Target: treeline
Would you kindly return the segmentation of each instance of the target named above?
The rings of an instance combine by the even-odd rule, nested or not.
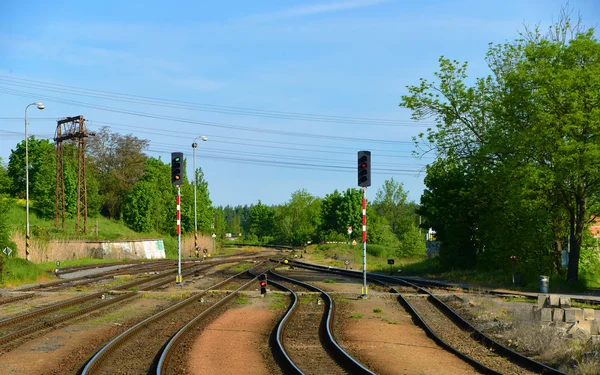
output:
[[[270,206],[259,201],[255,205],[217,207],[217,215],[224,224],[223,229],[235,236],[243,232],[243,241],[249,243],[269,243],[301,246],[308,243],[362,241],[362,203],[363,191],[357,188],[352,188],[341,192],[336,190],[322,198],[313,196],[305,190],[296,190],[285,204]],[[382,245],[393,250],[386,255],[403,256],[425,255],[425,238],[418,226],[419,218],[416,212],[417,205],[408,201],[407,192],[403,189],[403,185],[391,178],[379,189],[373,202],[367,205],[368,229],[368,244]],[[354,230],[348,235],[348,226]]]
[[[115,220],[121,220],[134,231],[172,236],[175,232],[175,199],[176,189],[171,183],[170,165],[158,158],[148,157],[145,153],[149,142],[130,135],[121,135],[103,127],[95,137],[89,137],[86,157],[88,210],[90,218],[100,215]],[[197,175],[197,208],[199,232],[209,235],[214,232],[221,240],[227,232],[236,236],[242,232],[242,242],[274,243],[300,246],[310,242],[315,243],[328,241],[341,242],[360,240],[362,228],[361,189],[336,190],[322,198],[313,196],[304,190],[295,191],[287,203],[269,206],[262,203],[233,207],[214,207],[210,199],[208,185],[200,168],[195,171]],[[418,227],[417,205],[408,200],[402,184],[390,179],[379,190],[374,201],[368,204],[368,243],[387,246],[396,255],[425,255],[425,240]],[[29,137],[30,206],[32,212],[46,219],[54,218],[56,175],[56,146],[50,141]],[[23,140],[12,150],[6,167],[0,166],[0,195],[15,198],[25,198],[25,145]],[[77,151],[72,143],[64,143],[65,198],[67,215],[73,217],[76,211]],[[185,175],[181,189],[181,224],[183,235],[194,231],[194,186]],[[354,229],[350,237],[347,230],[350,225]],[[0,234],[0,246],[4,238],[9,236]],[[0,229],[4,226],[0,219]]]
[[[148,142],[131,135],[121,135],[110,131],[107,127],[102,127],[96,136],[88,138],[86,151],[86,173],[88,212],[89,217],[101,215],[114,220],[121,220],[134,231],[172,235],[175,227],[175,199],[176,189],[170,182],[170,165],[157,158],[149,157],[144,153],[148,146]],[[43,218],[50,219],[54,217],[56,194],[56,152],[54,143],[44,139],[40,140],[32,136],[28,142],[29,170],[29,189],[31,210]],[[26,198],[25,159],[25,142],[21,141],[12,151],[6,168],[0,166],[0,195],[16,198]],[[73,217],[76,211],[77,173],[77,152],[75,144],[64,142],[63,147],[66,215]],[[208,184],[204,179],[202,169],[196,169],[197,179],[198,225],[200,229],[208,233],[213,220],[213,208],[209,197]],[[182,231],[187,232],[194,230],[193,200],[183,198],[181,207],[182,215]],[[185,176],[180,193],[187,197],[194,197],[194,186]]]
[[[540,274],[565,273],[560,258],[569,247],[567,280],[577,280],[582,269],[587,274],[599,273],[598,253],[587,228],[599,213],[600,194],[600,46],[593,29],[585,30],[580,23],[571,22],[564,11],[561,20],[545,35],[536,29],[525,31],[517,41],[490,46],[486,58],[491,74],[487,77],[472,79],[467,76],[467,65],[441,57],[435,81],[422,80],[419,86],[410,86],[400,105],[412,110],[414,119],[434,118],[438,126],[421,135],[420,146],[437,154],[437,160],[427,168],[426,189],[421,201],[421,214],[428,219],[425,224],[434,228],[441,243],[440,261],[447,267],[491,269],[510,269],[514,261],[518,272],[535,277]]]

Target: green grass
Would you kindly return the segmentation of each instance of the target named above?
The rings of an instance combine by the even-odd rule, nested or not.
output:
[[[250,302],[248,296],[244,294],[238,294],[236,298],[236,299],[235,303],[241,305],[246,305],[250,304]]]
[[[504,298],[503,300],[507,302],[516,302],[529,303],[536,304],[537,302],[537,300],[523,297],[520,297],[516,296],[518,297],[512,297]]]
[[[380,313],[383,311],[379,308],[374,308],[373,311],[375,313]]]
[[[582,308],[598,310],[600,310],[600,304],[595,304],[597,305],[585,303],[574,301],[571,302],[571,307]]]
[[[35,264],[20,258],[4,258],[4,263],[2,271],[2,278],[0,286],[14,286],[41,281],[41,280],[45,281],[56,278],[47,274],[43,268]]]
[[[234,272],[239,272],[237,273],[244,271],[253,267],[254,265],[250,263],[240,263],[242,264],[238,264],[230,268]]]
[[[352,314],[348,317],[355,319],[361,319],[362,317],[362,315],[358,313],[354,313],[356,314]]]
[[[330,283],[328,284],[336,283],[336,281],[334,280],[329,279],[325,279],[324,278],[323,283]]]
[[[277,294],[270,293],[268,296],[270,304],[269,305],[269,309],[273,311],[285,310],[287,308],[288,302],[288,298],[286,295],[282,294]]]

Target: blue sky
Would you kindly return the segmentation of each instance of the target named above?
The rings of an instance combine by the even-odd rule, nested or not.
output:
[[[112,131],[150,140],[149,155],[168,161],[172,151],[185,152],[191,177],[192,139],[203,134],[210,138],[197,149],[197,165],[204,170],[214,204],[284,203],[294,191],[303,188],[318,196],[356,186],[356,151],[371,150],[374,170],[369,195],[372,199],[384,180],[393,177],[404,184],[412,200],[418,201],[424,187],[424,167],[430,158],[417,159],[411,156],[411,138],[431,124],[411,122],[409,111],[398,107],[406,85],[417,84],[420,77],[432,78],[440,55],[470,63],[470,75],[479,77],[488,73],[484,58],[489,42],[498,43],[516,38],[524,24],[547,26],[558,14],[563,1],[545,0],[517,1],[411,1],[407,0],[225,1],[219,2],[165,1],[34,1],[0,1],[0,155],[6,163],[11,150],[24,136],[23,112],[28,103],[41,100],[47,105],[43,112],[29,108],[30,133],[52,139],[58,118],[83,115],[92,131],[108,124]],[[600,0],[570,0],[570,5],[581,14],[587,26],[597,26],[600,21]],[[158,98],[154,103],[142,102],[135,96]],[[91,90],[79,93],[67,86]]]

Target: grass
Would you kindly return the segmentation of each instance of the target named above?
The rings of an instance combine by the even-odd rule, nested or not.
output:
[[[1,286],[16,286],[28,283],[32,283],[36,282],[54,280],[55,277],[47,274],[43,268],[35,264],[20,258],[8,258],[4,258],[4,263],[2,273]]]
[[[254,265],[250,263],[243,263],[239,264],[234,265],[236,266],[231,267],[231,270],[234,272],[239,272],[237,273],[244,271],[253,267]]]
[[[374,308],[373,311],[375,313],[380,313],[383,311],[379,308]]]
[[[355,314],[352,314],[348,317],[355,319],[361,319],[362,317],[362,315],[358,313],[353,313]]]
[[[239,294],[238,292],[235,303],[239,305],[246,305],[250,304],[250,302],[248,296],[244,294]]]
[[[576,301],[572,301],[571,303],[571,307],[582,308],[589,309],[600,310],[600,304],[592,304],[584,303]]]
[[[323,282],[324,283],[332,284],[337,282],[334,280],[329,279],[324,279]]]
[[[272,294],[268,294],[269,302],[270,302],[269,307],[270,310],[274,311],[285,310],[287,307],[288,303],[288,299],[286,295],[280,294],[276,294],[270,293]]]

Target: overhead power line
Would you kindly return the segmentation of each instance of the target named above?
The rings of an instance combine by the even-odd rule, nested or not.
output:
[[[362,138],[358,138],[317,134],[294,132],[260,128],[254,128],[210,122],[196,120],[156,114],[141,112],[118,108],[96,105],[78,101],[59,98],[40,93],[36,93],[0,88],[0,92],[6,93],[12,95],[29,98],[35,98],[53,102],[73,105],[105,111],[155,119],[182,123],[191,124],[242,131],[254,132],[296,137],[309,138],[325,139],[341,141],[358,142],[364,143],[367,142],[387,144],[413,144],[409,141],[400,141],[380,139]]]
[[[9,87],[13,86],[31,89],[39,89],[59,93],[97,98],[116,101],[172,108],[210,112],[232,115],[248,116],[279,119],[348,124],[382,126],[405,127],[421,127],[430,126],[434,123],[387,119],[329,115],[269,110],[199,103],[120,93],[110,91],[96,90],[72,86],[14,77],[4,75],[0,75],[0,85]]]

